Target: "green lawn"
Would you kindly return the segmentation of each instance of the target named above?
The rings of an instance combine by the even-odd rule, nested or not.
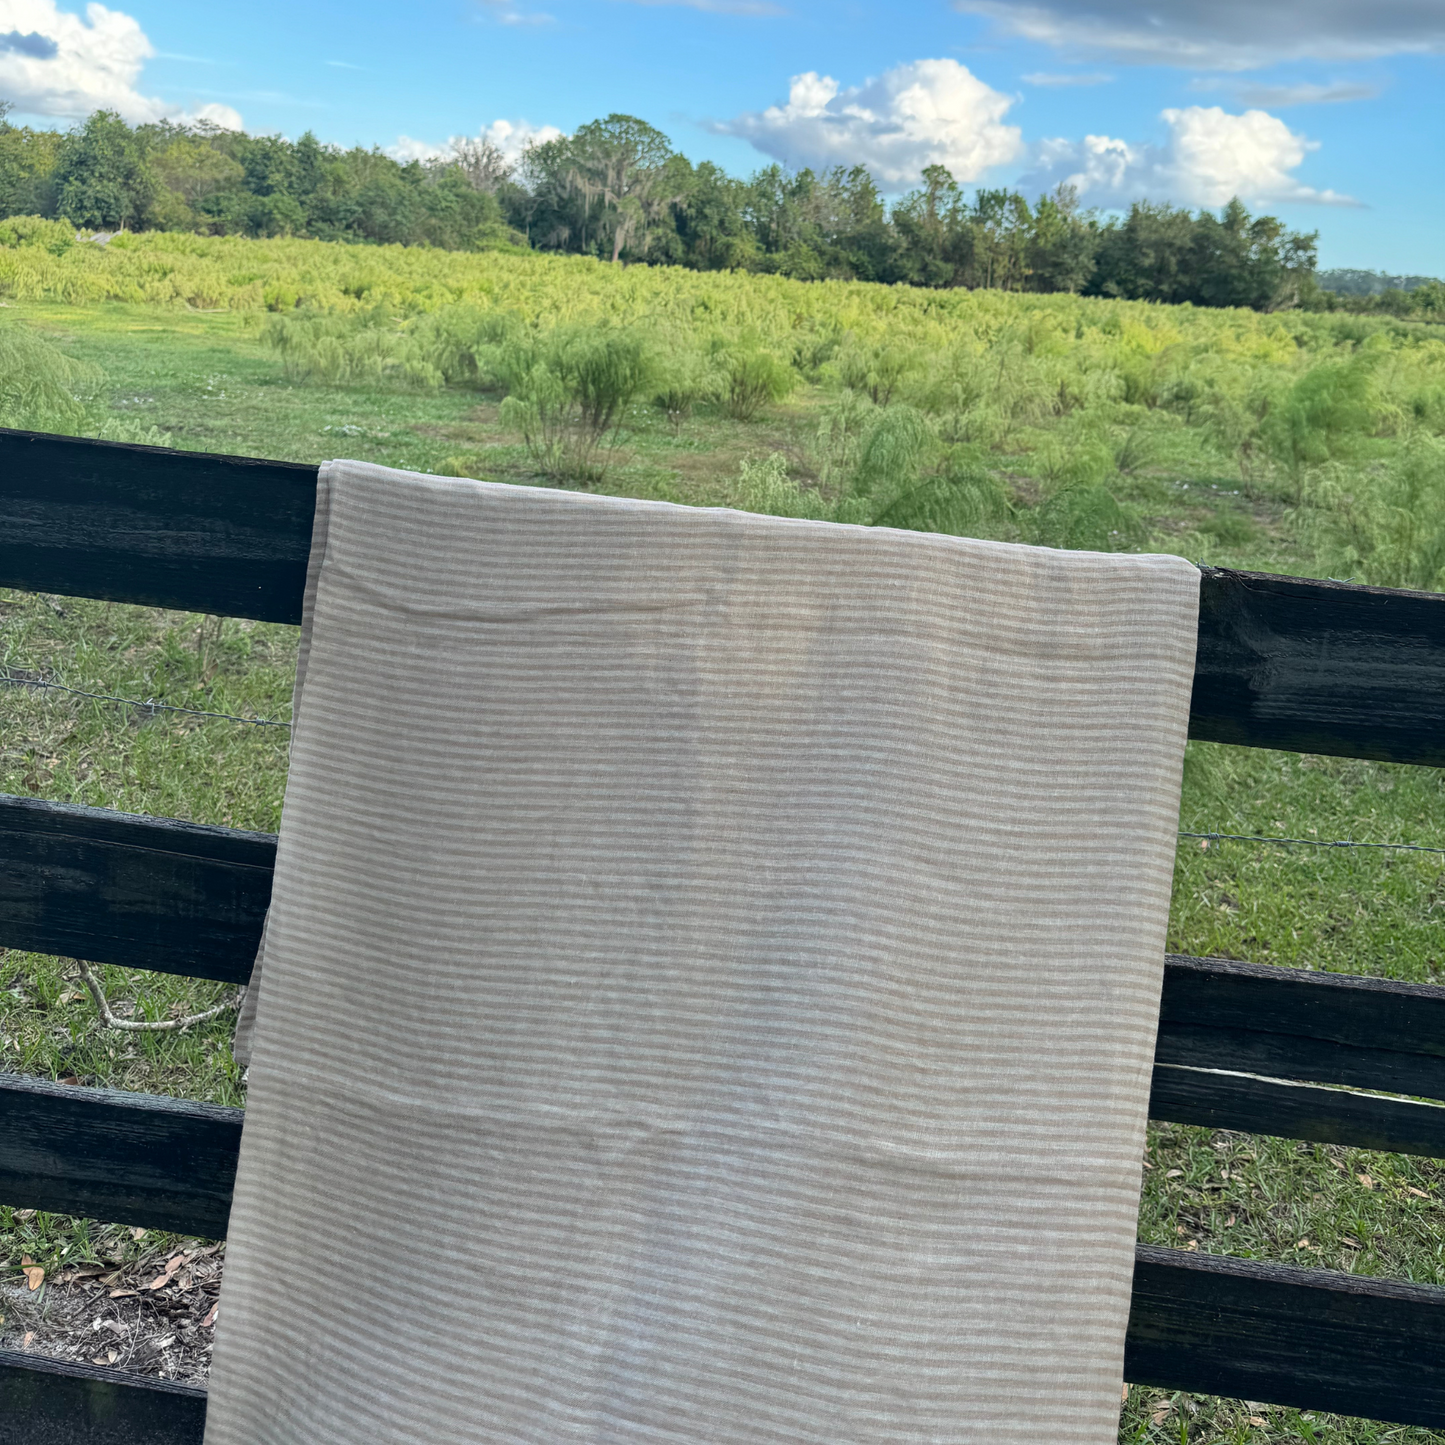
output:
[[[176,447],[311,461],[342,454],[404,467],[537,482],[523,446],[498,425],[496,401],[471,393],[352,390],[289,384],[247,317],[116,305],[82,308],[29,303],[15,310],[107,373],[106,405],[161,429]],[[1445,1284],[1445,1167],[1430,1161],[1175,1126],[1151,1130],[1139,1235],[1150,1242]],[[1170,949],[1418,981],[1438,981],[1444,968],[1445,857],[1185,840],[1178,853]],[[247,828],[276,828],[286,773],[286,731],[139,710],[16,686],[0,687],[0,791]],[[249,716],[286,718],[297,634],[290,628],[0,590],[0,660],[11,675],[39,674],[89,690]],[[1445,844],[1441,774],[1433,770],[1191,744],[1181,827],[1196,830]],[[229,1103],[243,1100],[229,1048],[231,1013],[182,1033],[120,1034],[103,1028],[69,961],[0,950],[0,1062],[9,1070]],[[703,413],[674,430],[653,408],[634,409],[606,489],[691,502],[726,502],[741,459],[780,450],[801,477],[816,469],[821,391],[810,387],[750,425]],[[1278,505],[1240,498],[1238,484],[1181,461],[1134,480],[1156,546],[1221,563],[1308,573],[1309,555]],[[1124,1408],[1121,1441],[1445,1441],[1445,1434],[1136,1389]],[[0,1207],[0,1265],[13,1270],[25,1254],[48,1267],[157,1246],[118,1230]],[[234,994],[220,985],[112,968],[98,970],[116,1011],[156,1019],[197,1012]]]

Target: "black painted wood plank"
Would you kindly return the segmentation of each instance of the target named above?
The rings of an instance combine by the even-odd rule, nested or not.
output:
[[[110,1222],[215,1238],[226,1234],[244,1111],[164,1097],[66,1085],[10,1074],[0,1074],[0,1200],[8,1205],[78,1215]]]
[[[0,429],[0,585],[280,622],[298,622],[315,505],[317,467]]]
[[[204,1389],[129,1375],[123,1372],[0,1349],[0,1445],[202,1445],[207,1397]]]
[[[1215,959],[1170,955],[1166,961],[1156,1062],[1223,1069],[1445,1099],[1445,988]]]
[[[1328,1411],[1409,1425],[1445,1427],[1445,1289],[1139,1245],[1136,1250],[1133,1298],[1126,1345],[1125,1379],[1137,1384]]]
[[[224,1234],[244,1112],[166,1098],[68,1086],[11,1075],[0,1075],[0,1202],[210,1237]],[[1156,1067],[1150,1113],[1158,1119],[1445,1158],[1445,1107],[1160,1064]]]
[[[1426,1427],[1445,1426],[1445,1290],[1325,1271],[1303,1269],[1139,1245],[1136,1250],[1133,1296],[1126,1343],[1125,1378],[1134,1383],[1333,1412]],[[118,1372],[0,1352],[0,1445],[200,1445],[206,1396],[197,1389],[127,1378]]]
[[[1221,742],[1439,766],[1445,765],[1445,595],[1204,568],[1201,587],[1199,639],[1190,726],[1191,737]]]
[[[1156,1063],[1152,1079],[1149,1114],[1152,1119],[1445,1159],[1445,1105],[1389,1098],[1235,1073]]]
[[[0,585],[289,622],[298,622],[314,506],[316,467],[0,430]],[[1190,735],[1216,741],[1445,766],[1445,596],[1205,568],[1201,580],[1201,613]]]
[[[0,946],[237,983],[248,980],[269,901],[275,853],[274,836],[0,795]]]
[[[275,837],[0,795],[0,945],[239,983],[248,979],[268,903]],[[1157,1061],[1445,1099],[1445,988],[1218,960],[1171,956],[1166,960]]]

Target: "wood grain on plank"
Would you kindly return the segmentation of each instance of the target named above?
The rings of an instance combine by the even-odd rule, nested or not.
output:
[[[165,1097],[60,1084],[13,1074],[0,1074],[0,1203],[212,1238],[224,1237],[228,1221],[244,1111]]]
[[[207,1398],[205,1389],[130,1375],[125,1372],[0,1349],[0,1445],[202,1445]]]
[[[271,621],[298,623],[315,505],[317,467],[0,429],[0,585]]]
[[[209,1237],[225,1232],[243,1118],[242,1111],[160,1097],[62,1085],[13,1075],[0,1075],[0,1202]],[[1445,1107],[1258,1078],[1250,1075],[1163,1065],[1155,1067],[1150,1113],[1155,1119],[1445,1158]]]
[[[240,983],[248,979],[268,904],[275,853],[275,837],[22,798],[0,796],[0,946]],[[1445,988],[1172,954],[1166,961],[1157,1061],[1445,1099]]]
[[[1423,1427],[1445,1426],[1445,1289],[1139,1245],[1136,1250],[1133,1298],[1126,1343],[1125,1378],[1138,1384],[1322,1410]],[[204,1391],[0,1351],[0,1445],[75,1445],[200,1445],[204,1424]]]
[[[1202,576],[1199,637],[1189,735],[1203,740],[1436,766],[1445,765],[1445,595],[1205,568]]]
[[[269,902],[275,853],[275,836],[0,795],[0,946],[236,983],[248,980]]]
[[[0,585],[286,622],[299,622],[314,506],[316,467],[0,430]],[[1445,766],[1445,596],[1204,567],[1191,736],[1214,741]]]
[[[1445,1158],[1445,1105],[1371,1095],[1232,1072],[1155,1063],[1148,1114],[1153,1119],[1427,1157]]]
[[[1166,961],[1156,1061],[1445,1099],[1445,987],[1170,954]]]
[[[1408,1425],[1445,1427],[1445,1288],[1137,1245],[1133,1297],[1126,1345],[1125,1378],[1133,1383],[1340,1413]]]

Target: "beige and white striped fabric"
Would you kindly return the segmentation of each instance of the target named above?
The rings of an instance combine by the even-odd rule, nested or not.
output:
[[[307,653],[272,903],[206,1437],[207,1445],[963,1445],[1107,1445],[1114,1437],[1196,621],[1198,573],[1180,558],[1081,554],[415,475],[342,461],[324,468],[307,614]]]

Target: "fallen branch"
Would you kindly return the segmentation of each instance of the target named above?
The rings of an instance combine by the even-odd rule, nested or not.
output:
[[[76,960],[80,979],[85,985],[96,1005],[105,1026],[119,1030],[138,1031],[174,1031],[210,1020],[230,1008],[237,1006],[244,996],[244,989],[238,991],[237,997],[194,1015],[167,1021],[128,1020],[115,1017],[99,981],[86,963]]]

